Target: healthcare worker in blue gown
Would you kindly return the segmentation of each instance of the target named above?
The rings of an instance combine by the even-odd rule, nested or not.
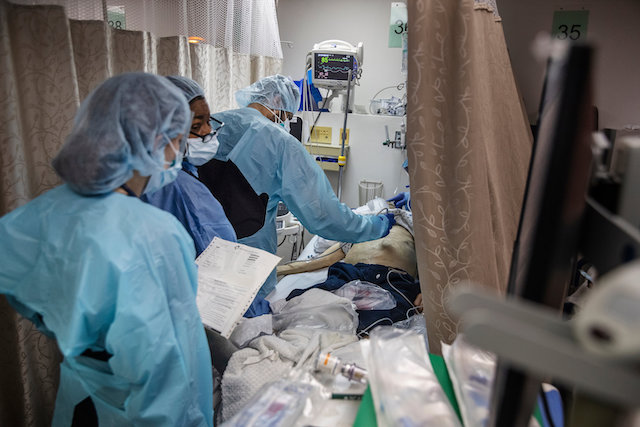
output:
[[[176,180],[151,193],[142,195],[142,200],[171,213],[181,222],[194,241],[197,257],[204,250],[216,236],[229,241],[236,242],[236,234],[221,205],[204,184],[199,179],[196,167],[201,165],[212,159],[218,150],[217,132],[225,124],[217,122],[211,118],[209,106],[205,98],[203,88],[194,80],[180,76],[170,76],[166,78],[182,92],[193,114],[186,145],[185,158],[182,162],[182,169],[178,173]],[[244,317],[253,317],[271,312],[268,301],[262,298],[255,298]],[[218,351],[215,356],[223,357],[224,349],[235,350],[235,348],[224,346],[219,337],[215,344]]]
[[[74,417],[74,410],[89,403],[100,425],[213,426],[211,356],[196,304],[197,274],[193,241],[174,216],[139,200],[139,195],[156,190],[173,180],[180,169],[182,146],[190,125],[190,109],[182,94],[166,78],[142,73],[127,73],[108,79],[95,89],[80,106],[71,133],[53,161],[53,167],[64,183],[0,218],[0,293],[6,294],[12,305],[56,341],[63,356],[53,426],[70,426]],[[89,421],[75,418],[76,425],[89,425]]]
[[[242,108],[214,114],[214,118],[224,123],[218,134],[219,146],[214,160],[232,162],[248,182],[255,194],[267,197],[263,225],[251,235],[238,239],[242,243],[274,253],[277,249],[276,217],[278,202],[282,201],[309,231],[327,239],[354,243],[377,239],[386,235],[395,222],[392,215],[365,216],[356,214],[347,206],[337,199],[324,172],[296,138],[289,134],[288,123],[298,108],[300,98],[299,89],[291,79],[280,75],[274,75],[262,79],[236,93],[236,100]],[[215,169],[218,165],[213,161],[205,164],[199,168],[200,179],[216,194],[216,187],[228,187],[228,183],[215,174]],[[257,295],[264,297],[276,286],[275,269]],[[227,211],[226,205],[233,202],[233,194],[227,193],[229,199],[217,198]],[[228,217],[233,224],[235,219]]]
[[[178,173],[176,180],[152,193],[143,195],[141,199],[157,207],[172,213],[183,225],[193,239],[197,256],[206,249],[215,236],[232,242],[236,242],[236,234],[222,207],[205,185],[198,180],[196,166],[200,166],[210,160],[217,151],[218,145],[216,134],[219,126],[212,126],[209,107],[204,97],[204,91],[195,81],[181,76],[170,76],[166,78],[182,92],[193,113],[193,117],[190,127],[186,147],[185,157],[182,162],[182,169]]]

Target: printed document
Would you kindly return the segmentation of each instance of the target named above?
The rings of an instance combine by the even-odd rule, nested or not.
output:
[[[238,243],[230,242],[216,237],[195,261],[198,266],[198,289],[196,302],[204,325],[219,332],[223,337],[228,338],[241,319],[253,300],[259,289],[281,258],[262,250]]]

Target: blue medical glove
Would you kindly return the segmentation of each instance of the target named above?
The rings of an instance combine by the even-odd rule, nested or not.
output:
[[[395,207],[398,208],[407,207],[407,209],[410,209],[410,193],[408,192],[402,192],[391,198],[386,201],[390,202],[390,201],[394,202]]]
[[[395,217],[394,219],[394,214],[386,213],[388,214],[379,215],[380,219],[385,220],[382,218],[386,217],[388,220],[388,227],[382,237],[384,237],[389,234],[390,229],[396,224]]]

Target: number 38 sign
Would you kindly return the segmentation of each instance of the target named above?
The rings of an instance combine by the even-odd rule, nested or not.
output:
[[[555,11],[553,18],[552,36],[557,39],[572,41],[584,41],[586,38],[589,11],[583,10],[578,11]]]

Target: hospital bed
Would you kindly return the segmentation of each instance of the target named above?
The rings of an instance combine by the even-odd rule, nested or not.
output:
[[[291,353],[312,352],[308,349],[293,349],[293,340],[281,340],[283,314],[280,307],[287,304],[286,298],[292,291],[308,289],[326,281],[334,269],[370,266],[384,272],[379,274],[369,273],[379,276],[380,283],[389,280],[400,288],[399,281],[403,287],[400,292],[413,288],[412,298],[400,296],[387,286],[404,303],[401,317],[396,310],[394,318],[404,320],[419,313],[413,306],[414,297],[420,292],[418,282],[414,279],[417,269],[411,215],[409,211],[394,210],[399,225],[394,226],[387,237],[375,241],[356,244],[328,241],[316,236],[308,243],[296,261],[278,267],[279,283],[267,298],[274,309],[275,314],[244,320],[231,337],[232,341],[242,349],[231,360],[222,382],[223,398],[223,418],[227,420],[242,407],[256,390],[265,383],[285,375],[301,360],[292,361]],[[350,420],[344,425],[351,425],[360,402],[337,399],[324,408],[324,413],[314,421],[314,425],[341,425],[335,419]],[[357,213],[376,214],[382,209],[388,209],[389,205],[382,199],[376,199],[357,209]],[[331,342],[328,347],[337,348],[359,345],[355,329],[345,342]],[[276,361],[266,361],[280,351],[287,352],[289,359]],[[294,345],[308,345],[307,337],[296,337]],[[305,292],[301,297],[314,290],[325,299],[327,292],[315,289]],[[341,340],[334,337],[320,336],[321,341]],[[339,330],[344,326],[337,323],[327,327]],[[324,349],[322,344],[312,350],[317,353]],[[309,313],[314,309],[309,307],[303,316],[312,317]],[[342,312],[336,308],[337,315],[331,319],[341,318]],[[362,357],[355,357],[353,361],[364,364]],[[422,315],[417,315],[423,324],[422,330],[426,332]],[[392,320],[386,319],[379,324],[392,324]],[[322,311],[332,310],[328,304],[323,306]],[[224,414],[231,406],[234,411]],[[310,356],[306,364],[312,363]],[[360,396],[364,392],[364,388],[359,391]],[[296,353],[297,358],[304,357]],[[321,423],[323,418],[327,424]],[[257,368],[261,364],[265,366]]]
[[[316,426],[336,426],[369,425],[374,412],[370,390],[361,385],[350,382],[337,374],[328,382],[318,371],[319,357],[329,352],[343,361],[352,362],[361,367],[368,368],[367,352],[370,340],[358,339],[371,332],[376,325],[391,325],[421,334],[424,342],[422,346],[425,356],[428,352],[427,332],[423,317],[414,309],[409,309],[394,321],[382,317],[364,329],[360,323],[351,330],[343,326],[352,320],[336,296],[318,289],[318,284],[329,282],[333,270],[364,264],[396,271],[415,277],[417,270],[411,213],[406,211],[395,211],[399,226],[394,226],[387,238],[353,245],[313,237],[296,261],[278,266],[279,283],[267,297],[275,314],[244,320],[230,338],[241,348],[232,358],[222,380],[223,403],[221,413],[226,425],[258,425],[247,422],[247,417],[273,416],[273,425]],[[455,409],[458,405],[449,373],[454,356],[447,362],[440,356],[430,355],[424,362],[433,368],[436,387],[442,387],[444,399]],[[311,396],[309,385],[313,381],[301,374],[304,370],[325,379],[323,385],[330,395],[325,395],[320,405]],[[299,408],[293,420],[282,424],[278,417],[294,416],[285,410],[296,398],[315,403],[316,407]],[[359,209],[361,213],[378,213],[383,202],[382,198]],[[474,361],[479,359],[480,349],[477,354],[457,356],[458,360]],[[301,297],[310,296],[293,307],[289,307],[297,298],[286,298],[297,293]],[[468,412],[452,409],[458,411],[453,420],[454,426]],[[532,421],[532,426],[543,425],[538,411],[538,421]],[[322,332],[300,332],[305,327],[314,330]],[[487,366],[474,367],[477,372]],[[412,285],[420,291],[416,280]],[[488,395],[489,391],[484,383],[484,392]],[[470,370],[467,364],[460,371]],[[362,321],[364,311],[359,311]]]

